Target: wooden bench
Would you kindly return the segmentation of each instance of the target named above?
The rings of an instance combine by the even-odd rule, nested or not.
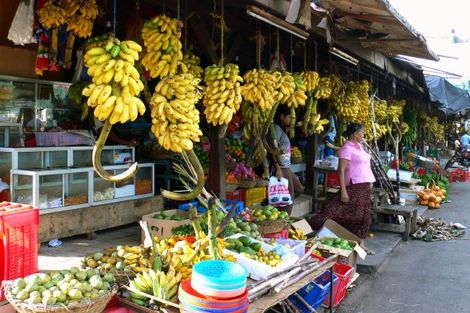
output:
[[[409,238],[409,234],[416,232],[417,220],[418,212],[416,207],[411,206],[391,205],[381,207],[376,207],[372,210],[374,214],[397,215],[402,215],[405,219],[405,227],[404,231],[399,229],[399,225],[389,224],[376,224],[372,227],[375,229],[394,232],[403,232],[403,241],[407,241]]]

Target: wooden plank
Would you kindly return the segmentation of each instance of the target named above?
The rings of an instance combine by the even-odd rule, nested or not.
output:
[[[382,223],[375,223],[377,224],[372,224],[370,227],[371,231],[372,230],[378,231],[377,230],[388,232],[399,233],[404,233],[405,229],[405,225],[400,224]]]
[[[40,215],[41,221],[39,227],[39,239],[41,243],[56,238],[61,238],[88,233],[132,223],[140,220],[143,215],[162,210],[163,206],[163,198],[159,196],[119,202],[115,203],[92,206],[84,208]]]
[[[209,173],[208,184],[209,192],[213,192],[217,197],[225,198],[226,192],[225,180],[226,164],[226,155],[225,148],[224,139],[219,137],[219,127],[210,127],[209,133],[209,137],[211,146],[209,153]]]

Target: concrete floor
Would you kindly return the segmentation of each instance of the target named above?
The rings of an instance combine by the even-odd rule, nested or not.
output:
[[[83,235],[60,239],[64,243],[58,247],[48,247],[47,243],[41,244],[39,255],[39,270],[60,270],[65,268],[69,268],[73,266],[80,266],[80,261],[88,254],[100,251],[106,248],[119,245],[136,245],[140,244],[140,226],[136,223],[128,225],[114,228],[97,232],[96,239],[89,240]]]
[[[362,275],[356,286],[336,311],[336,313],[440,313],[444,312],[461,313],[470,313],[470,298],[468,294],[470,287],[470,268],[468,264],[470,260],[470,243],[466,234],[463,240],[458,240],[443,242],[431,242],[415,241],[401,242],[388,258],[384,265],[377,273],[369,275]],[[470,183],[456,183],[451,185],[450,198],[452,202],[443,205],[440,210],[427,211],[426,215],[441,218],[449,222],[458,222],[470,228],[470,210],[469,201]]]

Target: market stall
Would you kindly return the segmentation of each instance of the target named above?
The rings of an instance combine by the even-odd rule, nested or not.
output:
[[[190,1],[112,3],[90,0],[76,1],[39,1],[30,11],[37,14],[35,30],[39,40],[35,71],[39,74],[70,69],[75,64],[73,84],[0,77],[0,98],[8,122],[17,122],[20,126],[5,125],[8,147],[1,148],[0,176],[9,186],[11,204],[0,213],[1,220],[27,210],[41,216],[40,224],[36,220],[17,225],[18,230],[34,225],[41,241],[95,231],[141,220],[143,244],[134,246],[116,244],[112,247],[83,257],[82,266],[47,275],[36,275],[33,267],[15,274],[6,266],[0,280],[7,280],[6,297],[14,307],[25,312],[46,309],[91,312],[90,307],[99,311],[115,294],[119,302],[137,312],[162,312],[171,310],[225,312],[264,312],[270,310],[313,312],[323,305],[331,309],[341,303],[354,279],[357,259],[366,257],[361,239],[329,219],[315,235],[304,218],[318,205],[317,188],[321,178],[323,191],[338,186],[334,176],[322,176],[320,169],[336,170],[334,155],[327,148],[335,149],[347,140],[341,135],[350,122],[361,122],[373,149],[392,149],[398,158],[402,134],[414,144],[417,123],[404,123],[403,113],[409,107],[404,90],[388,90],[387,73],[366,62],[360,71],[354,58],[324,39],[312,39],[309,32],[274,15],[278,8],[230,1],[205,5]],[[137,134],[143,135],[137,146],[105,144],[117,135],[127,136],[129,145]],[[313,179],[314,202],[300,198],[304,183]],[[23,147],[19,138],[22,131],[33,134],[37,147]],[[97,139],[90,135],[89,119],[102,126]],[[433,56],[421,43],[414,52]],[[440,131],[437,121],[429,117],[427,123]],[[155,160],[166,168],[164,173],[156,171]],[[403,88],[413,89],[413,83],[401,82]],[[17,210],[16,202],[31,206]],[[31,258],[37,257],[37,249],[29,251]],[[105,9],[104,18],[97,13]],[[307,203],[305,210],[299,199]]]

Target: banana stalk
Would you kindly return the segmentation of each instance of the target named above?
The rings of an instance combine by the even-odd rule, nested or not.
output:
[[[213,260],[217,260],[218,259],[217,250],[217,244],[216,229],[217,225],[216,214],[216,209],[215,200],[216,199],[213,198],[209,199],[208,220],[208,236],[210,241],[209,242],[209,251],[211,256]]]
[[[307,104],[303,122],[302,125],[302,134],[305,136],[309,135],[308,134],[308,126],[312,109],[312,106],[315,104],[313,103],[318,101],[318,100],[313,98],[312,94],[310,91],[308,94],[308,102]]]
[[[193,149],[188,151],[183,151],[182,154],[186,162],[192,164],[196,172],[197,176],[197,183],[193,190],[189,192],[173,192],[161,189],[161,195],[165,198],[178,201],[186,201],[191,200],[195,198],[200,194],[203,189],[205,181],[204,171],[200,163],[200,162],[195,153]]]
[[[201,234],[200,236],[201,228],[200,221],[199,217],[197,213],[196,207],[190,205],[189,210],[189,217],[191,221],[195,234],[196,240],[200,240]]]
[[[290,110],[291,116],[291,118],[289,130],[289,135],[290,139],[294,139],[295,137],[295,133],[296,115],[295,108],[293,107],[292,106]]]
[[[113,175],[104,169],[101,163],[101,154],[102,150],[111,130],[112,126],[108,117],[106,120],[99,137],[95,144],[93,151],[92,157],[93,163],[94,168],[98,175],[107,181],[118,182],[125,180],[135,175],[137,171],[137,161],[133,164],[124,172],[117,175]]]

